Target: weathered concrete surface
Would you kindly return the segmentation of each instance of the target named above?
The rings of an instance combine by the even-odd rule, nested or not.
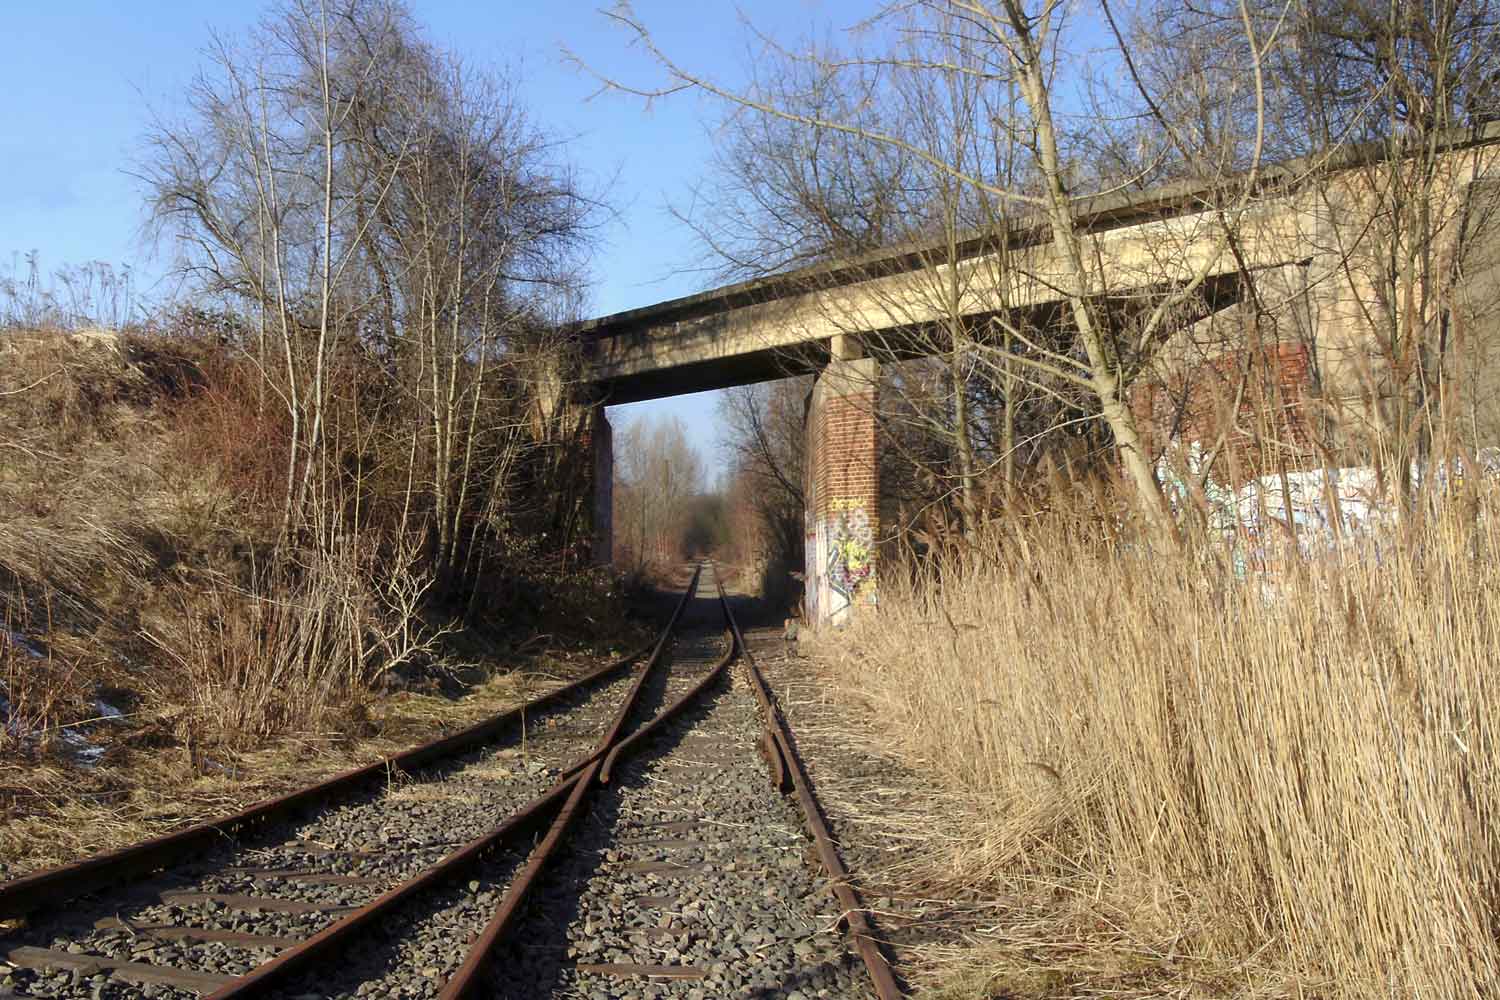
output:
[[[941,264],[941,248],[909,247],[731,286],[589,321],[580,327],[590,353],[588,376],[612,404],[749,383],[822,368],[833,336],[919,329],[949,315],[951,288],[959,288],[958,311],[969,316],[1054,309],[1073,289],[1076,279],[1044,228],[1033,224],[1008,231],[1003,252],[994,233],[960,244],[957,264]],[[1369,277],[1391,242],[1384,191],[1393,175],[1388,165],[1362,163],[1360,149],[1343,154],[1354,165],[1310,185],[1307,171],[1327,164],[1291,163],[1262,172],[1263,187],[1245,204],[1218,187],[1185,184],[1079,202],[1079,226],[1088,232],[1089,272],[1099,294],[1139,302],[1196,277],[1212,288],[1247,274],[1269,276],[1278,305],[1306,295],[1304,310],[1317,329],[1305,333],[1329,344],[1334,369],[1348,356],[1359,356],[1373,333],[1365,304],[1372,293]],[[1455,144],[1432,188],[1437,212],[1454,214],[1474,182],[1496,176],[1498,125],[1478,138]]]
[[[769,281],[748,283],[591,321],[582,327],[591,351],[589,376],[612,404],[743,384],[816,370],[827,357],[827,341],[834,336],[893,330],[933,323],[948,314],[942,291],[956,282],[961,289],[960,308],[965,314],[1034,309],[1063,301],[1072,282],[1067,264],[1050,241],[1016,247],[1003,253],[985,252],[954,265],[928,264],[927,258],[875,258],[828,279],[826,270],[804,272]],[[1230,252],[1215,212],[1197,212],[1135,224],[1091,235],[1093,258],[1103,264],[1112,293],[1179,283],[1201,273],[1212,276],[1236,273],[1240,267],[1263,268],[1294,262],[1298,219],[1278,202],[1247,211],[1244,223],[1264,232],[1265,237],[1246,241],[1239,258]]]

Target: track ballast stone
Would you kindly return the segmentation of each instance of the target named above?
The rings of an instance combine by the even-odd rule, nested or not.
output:
[[[737,666],[706,707],[675,722],[599,791],[566,856],[546,880],[518,934],[498,954],[491,981],[495,997],[562,997],[612,1000],[616,998],[819,997],[870,997],[865,968],[846,951],[836,902],[813,863],[797,806],[775,793],[758,749],[761,726],[755,697]],[[697,657],[706,665],[723,648],[718,639],[697,642]],[[643,967],[634,975],[589,970],[598,966]],[[684,643],[679,662],[694,655],[693,643]]]
[[[351,801],[319,810],[303,821],[279,825],[244,843],[231,845],[145,882],[124,896],[78,900],[62,912],[35,920],[26,930],[0,938],[0,953],[20,945],[226,976],[242,975],[275,956],[277,950],[211,942],[166,941],[138,928],[159,924],[246,933],[275,938],[307,939],[338,918],[342,912],[287,913],[233,908],[214,901],[182,903],[160,900],[159,893],[181,892],[250,895],[352,908],[363,905],[484,832],[551,786],[562,770],[589,751],[617,707],[633,675],[629,670],[527,720],[525,731],[410,775],[393,774],[385,787]],[[0,968],[0,996],[78,998],[93,1000],[171,1000],[199,995],[160,984],[135,985],[104,973]],[[514,860],[497,856],[474,878],[481,888],[448,903],[475,916],[462,926],[483,925]],[[327,885],[234,872],[238,867],[378,878],[370,885]],[[328,996],[328,982],[305,984],[302,995]],[[457,952],[456,965],[465,939],[461,928],[447,950]],[[123,918],[128,927],[98,928],[95,922]],[[367,991],[367,995],[421,995]]]

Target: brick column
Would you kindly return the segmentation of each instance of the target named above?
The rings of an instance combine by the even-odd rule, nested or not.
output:
[[[603,405],[595,404],[593,408],[593,420],[590,438],[593,455],[592,510],[592,560],[595,565],[609,565],[613,558],[613,469],[612,430]]]
[[[817,378],[809,400],[806,418],[807,442],[804,491],[806,497],[805,580],[804,616],[811,625],[842,624],[859,608],[873,607],[876,602],[876,544],[879,526],[879,492],[876,412],[878,365],[874,359],[858,357],[857,346],[835,337],[833,357]]]

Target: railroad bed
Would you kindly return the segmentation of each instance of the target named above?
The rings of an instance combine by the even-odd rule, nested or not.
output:
[[[891,997],[900,995],[826,831],[790,734],[743,641],[711,566],[701,566],[655,646],[492,721],[213,825],[0,885],[0,917],[29,914],[23,929],[0,937],[0,997],[392,997]]]

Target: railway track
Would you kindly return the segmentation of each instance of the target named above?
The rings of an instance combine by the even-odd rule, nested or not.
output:
[[[0,938],[0,997],[176,998],[321,997],[535,997],[900,996],[846,875],[788,731],[710,566],[699,566],[655,645],[491,721],[216,822],[0,885],[0,919],[26,917],[22,929]],[[767,765],[784,796],[766,794]]]

